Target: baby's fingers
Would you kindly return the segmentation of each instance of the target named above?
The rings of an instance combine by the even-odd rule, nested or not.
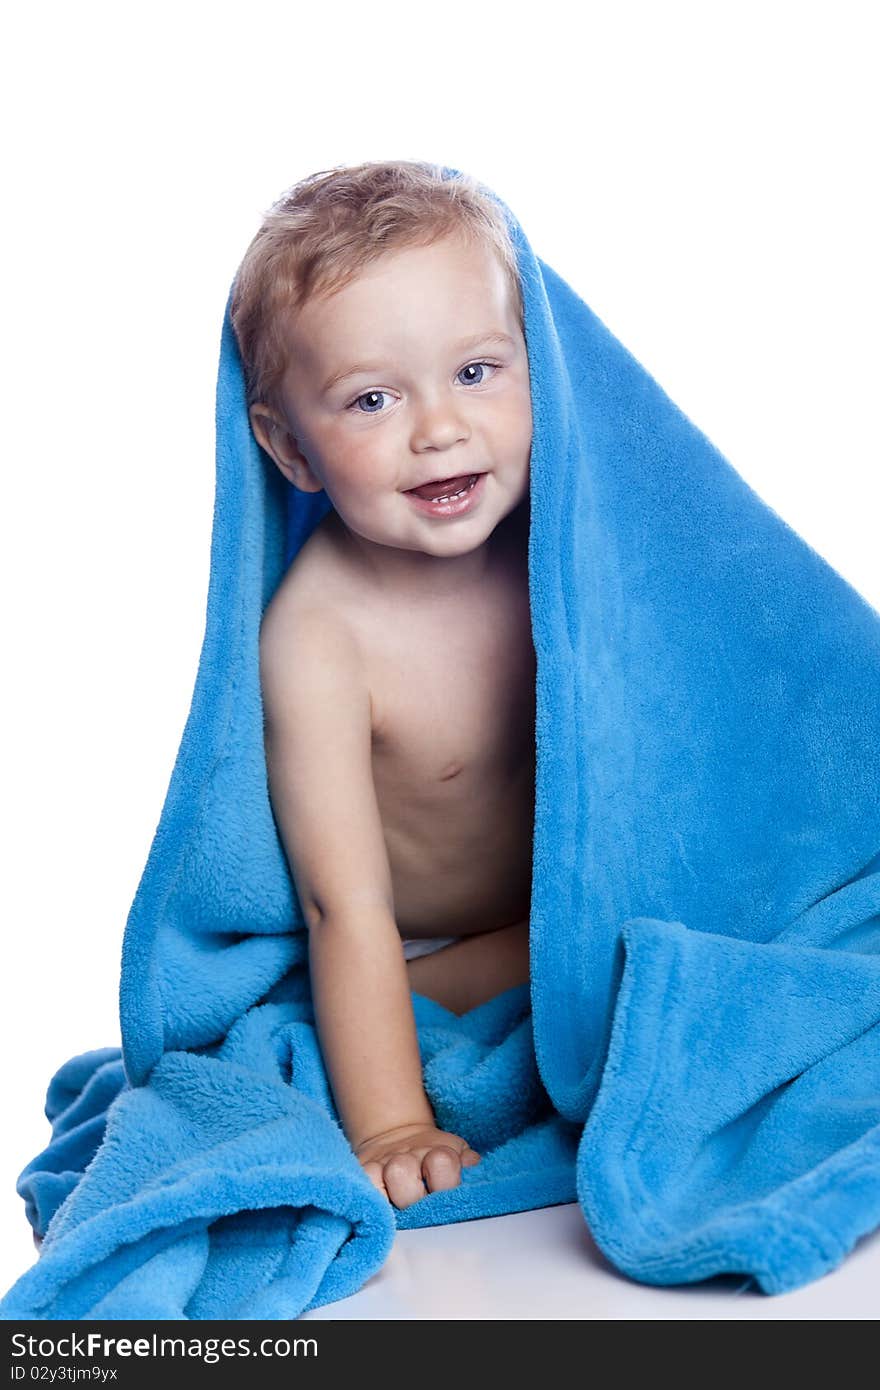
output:
[[[460,1184],[461,1157],[452,1147],[439,1145],[429,1149],[422,1161],[421,1171],[428,1191],[432,1192],[452,1189]]]
[[[410,1205],[425,1195],[425,1188],[420,1176],[418,1159],[412,1154],[401,1153],[384,1160],[372,1160],[362,1165],[367,1176],[388,1201],[400,1208]]]
[[[408,1207],[425,1196],[425,1186],[422,1180],[420,1163],[415,1153],[408,1151],[394,1154],[384,1161],[383,1170],[384,1183],[390,1201],[398,1208]]]

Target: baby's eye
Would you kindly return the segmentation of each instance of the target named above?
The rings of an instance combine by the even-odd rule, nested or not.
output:
[[[479,376],[472,376],[463,384],[481,384],[483,379],[483,369],[488,367],[493,371],[497,369],[496,365],[488,362],[478,362],[469,364],[458,373],[459,379],[466,373],[479,372]]]
[[[347,409],[353,409],[359,406],[362,401],[367,401],[375,404],[376,398],[380,398],[388,394],[382,391],[372,390],[358,396],[350,405]],[[361,413],[381,413],[381,411],[373,409],[366,409]]]

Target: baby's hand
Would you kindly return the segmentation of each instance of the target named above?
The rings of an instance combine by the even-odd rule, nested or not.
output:
[[[400,1127],[381,1133],[362,1142],[354,1151],[369,1177],[390,1202],[400,1209],[411,1205],[430,1192],[452,1189],[460,1184],[461,1165],[472,1166],[480,1161],[480,1156],[460,1136],[420,1123]]]

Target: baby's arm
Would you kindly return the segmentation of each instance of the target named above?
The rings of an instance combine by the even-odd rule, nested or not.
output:
[[[357,644],[342,620],[321,609],[268,610],[261,629],[260,661],[265,719],[265,739],[271,799],[308,928],[311,986],[321,1047],[343,1128],[366,1172],[396,1206],[406,1206],[430,1191],[454,1187],[459,1182],[461,1163],[472,1164],[479,1158],[459,1136],[438,1130],[424,1088],[406,964],[395,919],[390,871],[372,775],[370,697]]]

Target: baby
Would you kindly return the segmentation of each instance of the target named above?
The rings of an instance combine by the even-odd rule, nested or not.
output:
[[[528,584],[529,470],[532,424],[528,363],[514,251],[498,208],[467,177],[443,180],[436,166],[395,162],[332,171],[298,184],[269,214],[240,268],[231,312],[245,367],[253,434],[290,484],[306,493],[324,490],[333,507],[297,554],[263,615],[260,657],[270,798],[309,932],[309,967],[319,1040],[343,1128],[366,1173],[397,1208],[460,1182],[461,1166],[480,1161],[465,1137],[439,1130],[424,1088],[410,991],[425,995],[458,1014],[529,979],[529,918],[534,800],[534,679]]]

